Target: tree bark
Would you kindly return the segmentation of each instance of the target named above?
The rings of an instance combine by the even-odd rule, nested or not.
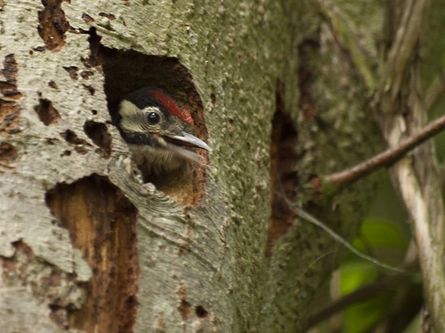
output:
[[[39,2],[0,0],[0,57],[3,61],[0,107],[0,256],[1,278],[0,321],[8,332],[297,332],[302,329],[310,300],[335,264],[337,245],[329,236],[301,220],[279,201],[278,191],[302,204],[342,235],[352,235],[371,200],[380,175],[373,175],[332,196],[314,196],[311,180],[359,162],[383,146],[368,103],[368,88],[373,82],[366,71],[357,70],[341,39],[334,32],[333,23],[323,20],[315,1],[277,1],[239,2],[115,0],[78,1],[44,0]],[[193,177],[169,186],[144,184],[131,160],[131,153],[113,123],[120,99],[127,93],[147,85],[161,87],[191,109],[198,134],[212,146],[208,168],[196,168]],[[377,56],[370,37],[381,28],[382,5],[368,3],[366,13],[355,24],[361,45],[371,58]],[[344,1],[346,7],[356,12],[363,2]]]

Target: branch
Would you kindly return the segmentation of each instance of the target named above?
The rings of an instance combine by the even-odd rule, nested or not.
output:
[[[341,43],[343,47],[347,50],[357,70],[369,91],[372,91],[375,87],[377,81],[370,65],[370,61],[362,50],[357,38],[349,26],[347,17],[341,13],[338,7],[330,1],[324,0],[319,0],[318,3],[321,13],[329,24],[332,32]]]
[[[408,60],[412,57],[414,48],[417,42],[421,30],[421,26],[424,13],[428,0],[410,0],[406,2],[401,21],[396,33],[394,42],[391,47],[388,53],[388,58],[385,64],[382,79],[380,83],[379,95],[376,97],[382,102],[381,94],[389,93],[389,100],[382,111],[387,112],[393,111],[393,105],[396,98],[400,91],[403,75],[405,71]]]
[[[390,148],[361,163],[346,170],[331,174],[323,177],[322,181],[326,184],[332,184],[338,187],[343,187],[349,185],[358,180],[378,170],[383,167],[388,167],[402,158],[410,151],[422,143],[445,129],[445,116],[442,116],[429,124],[415,134],[403,141],[396,147]]]

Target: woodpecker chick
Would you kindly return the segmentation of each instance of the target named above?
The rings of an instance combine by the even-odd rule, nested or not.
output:
[[[164,177],[189,170],[192,163],[204,164],[204,159],[192,149],[198,148],[210,151],[209,146],[203,141],[192,134],[193,120],[189,111],[176,103],[174,99],[161,90],[146,87],[138,90],[128,95],[121,101],[119,109],[119,128],[124,139],[128,144],[133,154],[133,158],[146,179]]]

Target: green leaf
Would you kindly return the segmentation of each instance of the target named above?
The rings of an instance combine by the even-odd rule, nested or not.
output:
[[[382,293],[372,298],[348,307],[344,314],[344,318],[343,322],[344,328],[344,332],[349,333],[358,333],[367,332],[374,324],[388,309],[390,295],[387,293]],[[340,291],[342,295],[348,294],[366,285],[375,281],[379,275],[377,268],[369,262],[350,262],[342,265],[340,269]]]
[[[404,251],[407,247],[409,243],[409,240],[403,230],[397,225],[385,219],[369,218],[364,221],[361,226],[361,237],[365,240],[367,244],[373,248],[381,248],[383,247],[400,249]]]

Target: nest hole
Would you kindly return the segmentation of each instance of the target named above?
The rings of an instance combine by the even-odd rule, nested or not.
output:
[[[108,108],[114,124],[118,123],[119,118],[118,111],[120,103],[125,96],[143,87],[152,87],[163,91],[174,99],[180,106],[188,109],[193,119],[193,134],[202,140],[207,141],[208,135],[203,114],[203,105],[195,86],[191,75],[187,68],[181,64],[177,58],[161,56],[146,55],[132,50],[120,50],[108,48],[100,44],[100,39],[92,29],[90,41],[92,56],[89,60],[92,65],[101,65],[105,78],[105,93],[107,98]],[[203,195],[206,181],[206,167],[193,162],[189,171],[180,170],[166,174],[157,175],[151,174],[144,174],[144,170],[140,169],[144,182],[154,184],[156,188],[184,205],[193,205],[199,202]],[[196,151],[208,164],[208,156],[206,151]]]

